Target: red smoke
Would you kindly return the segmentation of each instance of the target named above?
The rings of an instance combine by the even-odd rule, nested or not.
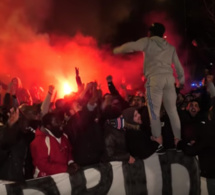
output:
[[[79,68],[81,78],[84,83],[96,80],[106,92],[107,89],[106,76],[110,74],[112,75],[116,84],[119,84],[122,80],[124,78],[130,82],[134,80],[132,84],[141,79],[141,68],[142,64],[140,58],[136,56],[132,56],[131,61],[128,56],[126,60],[119,56],[113,56],[111,51],[99,49],[95,40],[91,37],[85,37],[80,34],[78,34],[71,39],[67,39],[64,43],[57,43],[53,46],[51,46],[48,37],[42,36],[30,41],[24,42],[20,42],[16,45],[13,52],[2,49],[1,56],[1,60],[3,64],[1,73],[8,76],[7,81],[14,76],[19,76],[24,86],[28,88],[34,83],[42,86],[46,89],[49,84],[55,85],[58,91],[58,95],[62,97],[61,89],[66,81],[70,84],[73,90],[77,89],[75,78],[75,67]]]
[[[15,4],[10,0],[4,0],[0,2],[1,12],[0,23],[2,27],[2,31],[0,33],[0,40],[1,44],[0,49],[0,61],[1,65],[0,80],[5,83],[8,84],[11,79],[16,76],[20,77],[24,87],[29,88],[34,84],[41,86],[46,92],[49,84],[53,84],[58,92],[58,97],[63,97],[63,87],[66,81],[69,83],[72,90],[76,91],[77,89],[75,78],[75,67],[79,68],[81,78],[83,83],[85,83],[96,80],[101,86],[104,92],[107,92],[106,76],[110,74],[113,76],[114,82],[118,87],[124,77],[127,84],[133,84],[137,88],[142,85],[137,83],[141,82],[142,60],[141,56],[136,55],[131,58],[127,57],[125,59],[120,56],[113,56],[112,52],[107,46],[103,49],[98,47],[97,42],[94,38],[82,35],[81,33],[77,33],[74,37],[70,38],[66,37],[49,36],[48,34],[41,34],[35,33],[38,29],[47,15],[43,14],[50,10],[48,5],[50,2],[40,0],[34,5],[35,1],[33,0],[27,2],[23,0],[18,0]]]
[[[56,35],[40,34],[38,32],[42,27],[51,10],[51,0],[31,0],[27,1],[23,0],[16,0],[15,2],[11,0],[0,0],[0,13],[1,11],[0,22],[1,27],[0,36],[0,60],[1,66],[0,81],[8,84],[12,77],[19,76],[25,88],[29,88],[34,84],[41,86],[46,92],[49,84],[55,85],[59,97],[63,97],[63,86],[67,81],[75,92],[77,89],[75,78],[75,67],[79,68],[81,78],[83,83],[85,83],[96,80],[101,86],[104,93],[107,92],[106,76],[111,74],[118,89],[122,82],[128,86],[131,86],[131,90],[136,90],[143,89],[144,84],[142,80],[143,67],[143,57],[141,53],[137,54],[114,56],[110,48],[107,46],[98,47],[97,40],[89,36],[85,36],[81,33],[77,33],[74,37],[61,37]],[[165,14],[154,13],[149,14],[145,21],[149,25],[155,21],[164,23],[167,28],[167,40],[171,42],[176,48],[180,46],[181,39],[176,30],[173,21],[168,20]],[[116,21],[114,24],[110,23],[102,29],[94,29],[105,33],[106,38],[113,33],[117,23],[128,17],[131,9],[127,0],[127,5],[122,6],[120,5],[112,10],[112,21]],[[115,14],[118,13],[116,8],[120,8],[120,14]],[[181,57],[182,63],[186,60]],[[95,23],[101,23],[100,20]],[[185,69],[187,76],[188,71]]]

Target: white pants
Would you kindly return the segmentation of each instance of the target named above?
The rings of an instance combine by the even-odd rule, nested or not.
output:
[[[162,100],[165,109],[169,117],[174,136],[176,138],[180,139],[181,137],[181,125],[176,106],[176,99],[177,97],[174,82],[175,84],[175,79],[173,75],[167,74],[162,74],[154,76],[147,78],[147,81],[145,85],[146,91],[146,98],[150,119],[152,135],[155,137],[159,137],[161,134],[160,109],[161,109]]]

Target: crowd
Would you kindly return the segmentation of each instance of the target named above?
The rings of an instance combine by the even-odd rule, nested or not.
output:
[[[146,159],[154,153],[162,155],[169,149],[179,152],[183,152],[187,155],[198,156],[202,176],[207,178],[208,187],[214,190],[215,176],[215,133],[214,129],[215,123],[215,89],[213,81],[213,75],[209,74],[206,76],[203,85],[192,90],[188,93],[182,94],[179,88],[174,89],[177,95],[176,105],[177,111],[180,121],[181,130],[176,145],[174,133],[170,119],[171,117],[166,111],[166,107],[162,104],[159,114],[159,119],[161,128],[162,146],[162,153],[160,149],[160,143],[153,136],[151,128],[150,115],[150,111],[147,107],[146,102],[146,98],[144,93],[129,94],[125,97],[121,95],[115,86],[111,75],[107,76],[107,84],[109,89],[109,93],[103,94],[102,90],[98,87],[96,82],[90,82],[84,86],[81,80],[78,67],[76,69],[76,80],[78,87],[78,91],[62,98],[57,99],[53,98],[55,89],[54,85],[50,85],[44,98],[39,97],[40,89],[34,90],[33,93],[29,90],[22,87],[20,79],[16,77],[12,79],[8,86],[3,86],[6,90],[6,94],[1,98],[0,117],[0,180],[7,180],[11,181],[22,182],[28,179],[66,172],[70,174],[74,174],[80,169],[85,166],[103,162],[116,161],[125,161],[131,164],[138,159]]]
[[[32,100],[30,93],[25,93],[26,97],[20,96],[17,92],[19,88],[14,78],[9,85],[7,92],[4,96],[1,111],[0,150],[1,159],[0,174],[0,179],[4,180],[23,181],[35,177],[39,177],[64,172],[68,172],[72,174],[81,167],[101,162],[114,161],[125,161],[132,163],[137,159],[144,159],[155,153],[159,144],[151,138],[151,132],[149,115],[145,99],[144,93],[131,94],[127,97],[122,97],[114,85],[112,76],[107,76],[107,83],[110,93],[103,94],[95,82],[90,82],[84,88],[77,70],[76,80],[79,88],[78,92],[52,102],[52,98],[54,91],[54,86],[50,85],[46,97],[41,102]],[[206,79],[207,83],[200,88],[195,89],[185,95],[178,91],[177,108],[180,117],[182,129],[181,134],[180,148],[189,155],[199,155],[199,160],[203,160],[203,167],[210,168],[204,165],[207,153],[211,159],[206,161],[212,165],[215,133],[212,130],[215,118],[214,107],[215,91],[212,75],[208,75]],[[160,113],[161,118],[163,143],[165,149],[175,149],[174,138],[169,119],[163,106]],[[202,174],[207,174],[208,172],[202,168]],[[213,173],[215,177],[215,167],[212,166]],[[210,170],[209,174],[213,174]]]

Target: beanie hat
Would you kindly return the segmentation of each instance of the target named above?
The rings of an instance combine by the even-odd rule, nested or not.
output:
[[[163,37],[164,31],[165,33],[165,28],[163,24],[159,23],[153,23],[149,29],[151,33],[152,31],[153,35],[154,35],[158,36]]]
[[[136,125],[138,123],[134,122],[133,117],[134,119],[134,113],[136,109],[137,111],[137,108],[135,107],[130,107],[128,108],[124,110],[123,110],[122,114],[125,121],[127,123]]]

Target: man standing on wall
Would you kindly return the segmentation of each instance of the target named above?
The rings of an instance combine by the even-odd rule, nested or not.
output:
[[[183,68],[178,58],[175,47],[169,44],[163,37],[165,30],[164,24],[158,23],[153,23],[149,29],[149,37],[145,37],[138,40],[134,42],[129,42],[115,48],[113,51],[114,54],[127,53],[141,51],[145,53],[144,71],[144,75],[147,80],[145,85],[146,91],[146,97],[148,109],[150,117],[151,128],[152,132],[152,139],[160,144],[157,150],[157,154],[163,154],[165,151],[162,145],[161,127],[160,116],[160,110],[162,102],[169,117],[174,135],[175,139],[175,145],[177,146],[178,141],[181,139],[181,131],[180,120],[177,111],[176,104],[176,100],[175,79],[173,75],[172,63],[175,67],[181,89],[183,86],[185,81]]]

